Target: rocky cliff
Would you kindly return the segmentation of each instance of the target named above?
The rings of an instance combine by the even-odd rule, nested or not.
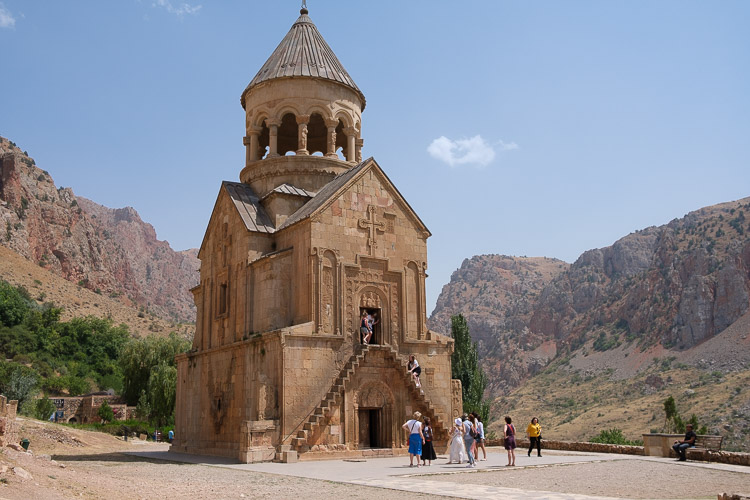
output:
[[[703,208],[663,226],[647,228],[624,237],[609,247],[586,251],[571,265],[549,259],[554,264],[547,273],[527,268],[534,259],[499,256],[479,256],[466,260],[443,289],[430,320],[431,327],[449,332],[451,315],[461,312],[467,318],[473,337],[480,342],[480,353],[488,373],[491,394],[515,386],[562,354],[568,355],[583,350],[606,351],[626,344],[643,351],[655,346],[676,351],[692,348],[717,335],[744,315],[750,307],[750,198]]]
[[[141,306],[163,318],[183,322],[194,322],[195,310],[189,289],[197,284],[199,263],[196,251],[174,252],[166,241],[158,241],[153,227],[142,220],[133,208],[110,209],[75,195],[71,188],[57,188],[48,172],[37,167],[33,159],[7,139],[0,138],[0,243],[26,258],[72,282],[130,304]]]

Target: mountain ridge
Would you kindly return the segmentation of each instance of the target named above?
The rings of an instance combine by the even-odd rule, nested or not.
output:
[[[168,320],[179,322],[195,322],[195,309],[189,289],[197,284],[199,264],[196,249],[178,252],[172,250],[168,242],[158,240],[153,226],[143,221],[133,207],[112,209],[75,195],[71,188],[57,188],[49,172],[39,169],[32,158],[7,139],[0,136],[0,243],[22,256],[74,283],[117,299],[125,304],[138,306]]]

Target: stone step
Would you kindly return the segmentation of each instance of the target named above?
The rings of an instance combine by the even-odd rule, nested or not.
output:
[[[297,438],[295,439],[302,439],[306,441],[307,437],[307,431],[303,429],[304,430],[299,430],[297,434]]]

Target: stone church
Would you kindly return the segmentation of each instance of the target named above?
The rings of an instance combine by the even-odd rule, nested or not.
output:
[[[415,410],[432,419],[438,445],[445,443],[450,422],[462,409],[460,381],[451,380],[452,338],[429,330],[426,325],[425,276],[429,230],[373,158],[362,160],[362,115],[366,99],[303,9],[299,17],[240,97],[245,113],[245,164],[237,182],[223,181],[199,253],[201,283],[192,290],[197,308],[196,331],[192,350],[178,357],[175,435],[172,451],[230,457],[249,462],[343,455],[403,453],[409,441],[401,426]],[[360,318],[364,310],[378,319],[369,345],[361,344]],[[405,364],[413,353],[422,366],[421,389],[411,381]]]

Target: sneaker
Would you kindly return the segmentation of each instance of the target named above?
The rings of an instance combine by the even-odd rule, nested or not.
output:
[[[465,467],[468,468],[472,468],[473,466],[473,464],[469,464]]]

